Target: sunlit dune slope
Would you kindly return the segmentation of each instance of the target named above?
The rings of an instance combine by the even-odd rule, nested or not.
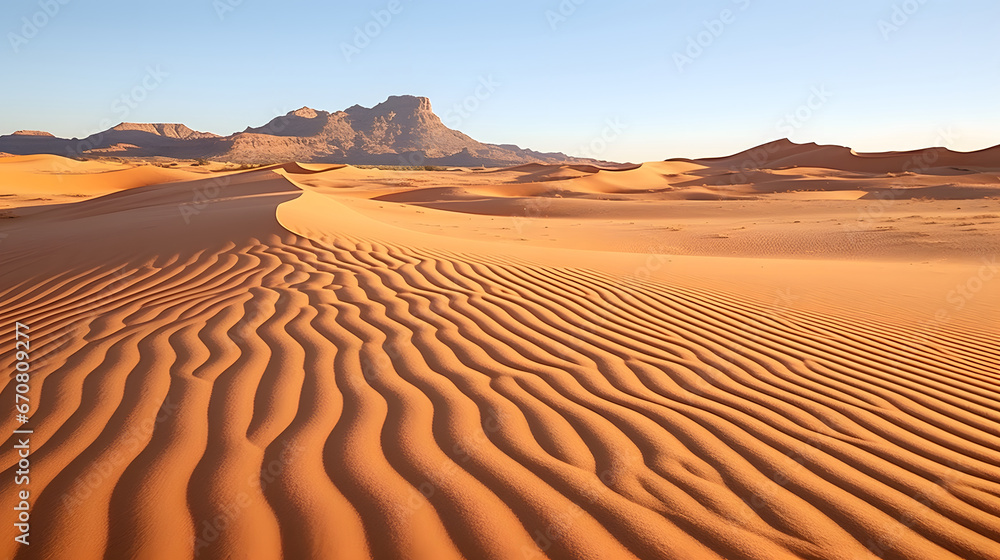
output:
[[[32,337],[32,545],[17,547],[11,508],[0,509],[0,556],[18,558],[403,558],[896,559],[1000,558],[1000,377],[996,286],[985,285],[945,322],[927,325],[923,311],[937,309],[940,289],[983,269],[977,254],[963,260],[954,247],[931,267],[870,260],[838,266],[834,251],[817,263],[666,254],[644,250],[643,231],[604,218],[597,206],[566,219],[515,213],[488,215],[420,206],[462,195],[465,202],[542,197],[530,185],[559,184],[570,192],[592,194],[667,188],[681,175],[702,173],[700,165],[661,163],[626,171],[557,169],[558,181],[537,181],[545,169],[420,174],[289,165],[133,188],[0,222],[0,324],[27,323]],[[12,502],[17,458],[10,435],[0,450],[0,498]],[[0,367],[12,372],[14,348],[4,343]],[[802,300],[805,294],[847,294],[853,298]],[[13,402],[14,382],[6,383],[0,401]],[[15,419],[3,414],[0,429],[11,435]],[[840,276],[810,275],[809,270],[841,270]],[[910,296],[885,288],[913,285]],[[587,204],[632,204],[596,198]]]

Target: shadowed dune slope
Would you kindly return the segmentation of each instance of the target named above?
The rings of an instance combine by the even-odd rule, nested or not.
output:
[[[934,341],[922,340],[900,324],[794,310],[779,313],[748,296],[690,285],[629,281],[584,267],[554,266],[532,256],[502,259],[487,248],[384,225],[271,170],[135,189],[20,218],[4,229],[0,324],[27,323],[32,337],[32,546],[14,548],[13,510],[0,509],[0,558],[555,558],[741,559],[1000,558],[1000,347],[986,333],[943,329]],[[11,504],[17,459],[9,436],[0,450],[0,498]],[[0,367],[12,371],[14,349],[4,343]],[[0,401],[13,403],[14,383],[6,383]],[[2,415],[0,429],[10,435],[14,418]]]
[[[756,168],[780,169],[786,167],[815,167],[867,173],[881,173],[923,172],[929,169],[956,166],[968,168],[997,170],[1000,166],[1000,145],[973,152],[958,152],[943,148],[930,148],[921,150],[894,152],[861,153],[846,147],[831,145],[820,145],[813,143],[798,144],[783,138],[730,156],[719,158],[707,158],[693,161],[714,165],[728,165],[735,168],[751,169]]]

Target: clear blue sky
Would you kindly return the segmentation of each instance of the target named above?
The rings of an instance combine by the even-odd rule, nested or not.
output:
[[[180,0],[156,2],[109,0],[6,0],[2,8],[0,58],[0,134],[27,128],[80,137],[121,121],[182,122],[198,130],[228,134],[305,105],[334,112],[357,103],[369,107],[396,93],[428,96],[441,118],[479,140],[626,161],[721,155],[785,136],[801,142],[837,143],[866,151],[919,148],[934,144],[967,151],[1000,144],[1000,4],[995,0],[711,0],[707,1],[635,0],[528,0],[399,1],[397,12],[383,26],[371,13],[390,8],[390,0],[326,2],[251,0]],[[355,27],[367,27],[373,36],[358,38]],[[475,110],[461,114],[453,108],[462,103]],[[358,49],[345,55],[345,43]]]

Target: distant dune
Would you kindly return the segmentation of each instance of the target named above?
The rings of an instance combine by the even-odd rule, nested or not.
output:
[[[860,153],[845,147],[814,144],[796,144],[786,139],[782,139],[727,157],[702,160],[716,164],[729,164],[745,169],[753,168],[776,169],[791,167],[813,167],[865,173],[882,173],[924,172],[931,169],[944,169],[955,166],[995,169],[1000,161],[1000,145],[975,152],[957,152],[943,148],[932,148],[904,152]]]
[[[0,509],[0,557],[98,559],[334,558],[953,559],[1000,559],[1000,280],[1000,163],[992,151],[964,155],[940,150],[933,166],[906,166],[915,154],[854,154],[847,149],[780,142],[726,158],[659,162],[614,169],[595,163],[534,164],[497,170],[392,171],[335,164],[287,163],[254,169],[200,162],[120,163],[35,155],[0,158],[0,325],[30,325],[32,413],[25,427],[1,415],[0,499],[15,504],[17,457],[12,429],[31,427],[31,546],[17,545],[12,507]],[[156,128],[127,130],[182,142],[194,131]],[[14,372],[15,348],[10,335],[0,349],[0,368]],[[13,377],[0,390],[0,402],[14,403]]]

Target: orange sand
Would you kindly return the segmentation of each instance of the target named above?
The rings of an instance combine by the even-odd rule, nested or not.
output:
[[[628,171],[538,165],[491,171],[404,172],[292,164],[236,173],[64,160],[50,156],[0,158],[0,194],[8,205],[0,224],[0,326],[9,334],[18,320],[31,328],[31,546],[13,542],[16,455],[9,435],[0,450],[0,558],[515,558],[747,558],[1000,558],[1000,277],[992,267],[1000,251],[1000,183],[995,166],[949,175],[944,168],[898,176],[895,160],[787,148],[808,155],[802,166],[748,171],[734,181],[733,159],[650,163]],[[13,380],[0,393],[0,433],[15,430]],[[14,350],[11,334],[0,348],[0,369],[13,372]]]

